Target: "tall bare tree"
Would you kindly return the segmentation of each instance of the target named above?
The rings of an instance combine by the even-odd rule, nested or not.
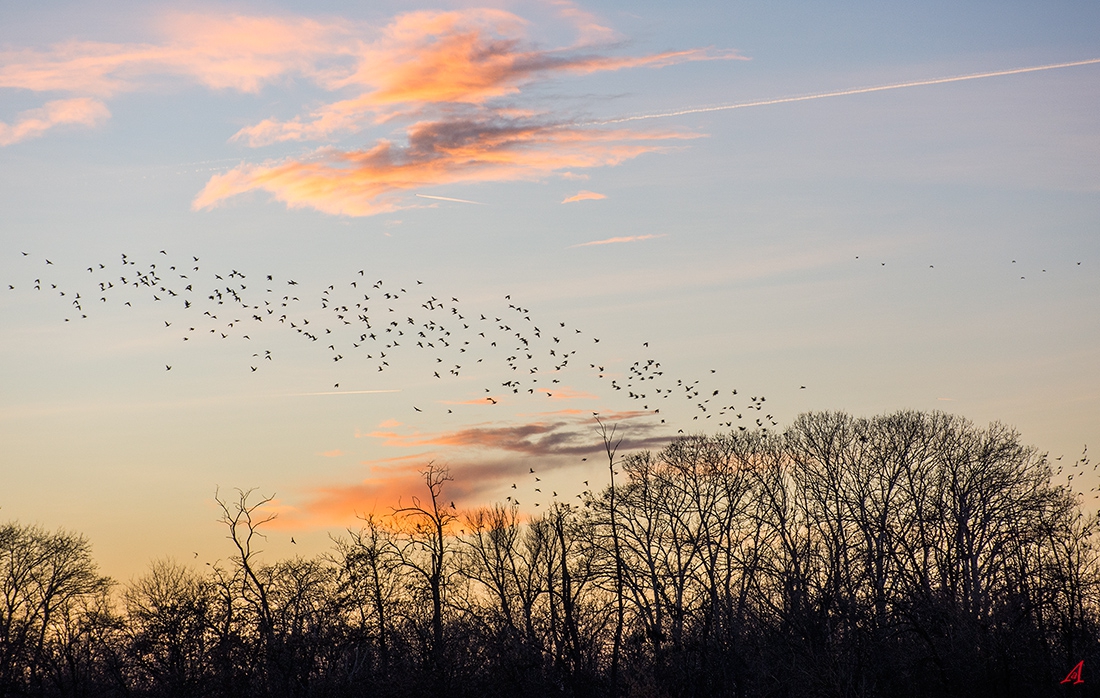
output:
[[[438,681],[444,682],[444,610],[448,583],[450,579],[450,558],[454,545],[452,537],[452,524],[457,521],[457,511],[443,500],[443,490],[445,483],[452,480],[449,469],[429,462],[421,474],[429,496],[423,501],[417,496],[412,497],[412,505],[395,507],[394,516],[403,523],[393,541],[394,550],[403,565],[417,575],[426,587],[431,599],[430,624],[430,637],[428,651],[431,668]]]

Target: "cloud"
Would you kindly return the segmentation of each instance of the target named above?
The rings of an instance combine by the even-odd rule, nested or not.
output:
[[[350,68],[339,63],[352,54],[357,41],[346,22],[321,22],[305,18],[172,13],[164,15],[156,28],[162,41],[126,44],[88,41],[72,41],[53,45],[45,50],[24,49],[0,51],[0,86],[35,91],[59,91],[107,97],[152,86],[157,79],[167,76],[183,77],[210,88],[257,92],[264,86],[296,73],[326,84],[344,77]]]
[[[366,150],[344,151],[328,148],[315,151],[311,158],[293,159],[260,165],[243,164],[223,174],[213,176],[191,204],[194,210],[210,209],[225,200],[250,191],[263,190],[291,208],[310,208],[333,215],[366,216],[407,208],[395,195],[406,190],[449,184],[530,180],[562,170],[616,165],[645,153],[667,150],[662,141],[696,137],[673,131],[637,131],[582,128],[566,124],[489,117],[480,119],[417,122],[408,128],[406,145],[382,139]]]
[[[598,19],[592,14],[580,8],[570,0],[550,0],[550,4],[558,9],[559,15],[572,23],[578,32],[580,44],[599,44],[616,41],[620,38],[614,30],[599,23]]]
[[[300,75],[320,84],[329,84],[346,76],[353,65],[348,62],[357,43],[346,22],[325,23],[305,18],[255,17],[237,15],[172,13],[163,16],[157,28],[161,41],[129,44],[73,40],[43,49],[12,49],[0,51],[0,87],[38,92],[71,93],[77,97],[48,102],[42,108],[19,115],[21,120],[10,126],[0,124],[0,146],[37,136],[56,124],[98,125],[111,116],[101,100],[123,93],[160,87],[166,78],[180,78],[216,90],[232,90],[255,93],[265,86]]]
[[[210,178],[192,202],[194,210],[208,209],[245,192],[264,191],[291,208],[310,208],[332,215],[367,216],[410,207],[401,195],[411,189],[450,184],[531,180],[553,174],[574,179],[576,169],[612,166],[646,153],[666,150],[668,141],[699,136],[671,130],[642,132],[580,123],[577,116],[561,113],[558,103],[543,107],[523,103],[525,89],[537,83],[572,76],[636,68],[657,68],[686,62],[742,59],[735,51],[694,48],[641,55],[620,55],[621,38],[570,0],[552,0],[552,9],[578,36],[573,45],[547,48],[527,36],[532,24],[514,13],[490,8],[405,12],[380,27],[353,21],[223,13],[171,13],[160,16],[151,41],[132,43],[73,41],[44,48],[0,50],[0,88],[70,93],[76,99],[105,99],[124,92],[164,89],[174,81],[248,93],[304,82],[322,90],[321,101],[297,116],[265,118],[237,130],[230,139],[256,148],[287,141],[323,142],[376,125],[394,124],[391,134],[354,151],[321,146],[306,157],[243,164]],[[44,132],[43,123],[98,123],[108,116],[105,105],[87,100],[83,116],[52,122],[37,115],[2,130],[7,143]],[[63,99],[51,105],[78,103]]]
[[[665,234],[648,234],[650,235],[633,236],[615,237],[602,240],[586,242],[570,246],[571,247],[580,247],[600,245],[622,243],[634,242],[665,237]]]
[[[551,418],[515,425],[480,425],[447,432],[429,433],[390,430],[371,432],[368,436],[381,440],[384,446],[404,448],[455,448],[504,451],[532,456],[587,455],[602,451],[603,444],[593,430],[591,415],[579,415],[569,418],[559,414]],[[624,435],[623,449],[638,449],[664,445],[668,438],[654,433],[654,426],[636,421]],[[612,420],[622,421],[651,415],[642,411],[610,416]]]
[[[353,525],[355,516],[372,513],[385,517],[400,503],[408,504],[414,496],[423,498],[424,488],[421,472],[429,462],[447,463],[454,479],[445,485],[444,496],[447,503],[454,500],[459,508],[483,505],[491,497],[495,497],[534,468],[541,476],[579,466],[581,456],[595,456],[604,452],[603,442],[595,429],[591,411],[568,410],[544,413],[525,424],[488,423],[439,433],[421,433],[392,424],[369,434],[387,447],[405,449],[409,452],[397,457],[363,462],[370,472],[362,481],[316,487],[306,493],[306,501],[298,507],[282,507],[277,525],[286,528]],[[639,419],[653,416],[645,412],[630,411],[600,415],[605,424],[618,424],[618,434],[624,436],[619,451],[663,448],[671,438],[659,434],[660,427]]]
[[[323,147],[308,157],[261,164],[245,164],[210,179],[191,204],[195,210],[208,209],[248,191],[265,191],[291,208],[311,208],[331,215],[368,216],[409,207],[399,194],[411,189],[452,184],[530,180],[557,173],[576,178],[571,169],[612,166],[642,154],[668,149],[660,142],[697,136],[672,131],[646,132],[595,129],[501,100],[518,96],[525,85],[560,75],[669,65],[685,61],[735,58],[737,54],[696,49],[639,56],[612,56],[596,48],[543,50],[529,45],[524,34],[529,23],[512,13],[487,8],[444,12],[412,12],[397,16],[376,39],[362,46],[355,71],[329,86],[360,91],[356,96],[327,103],[304,115],[283,121],[267,119],[238,131],[232,139],[256,147],[283,141],[322,140],[375,123],[397,119],[415,119],[396,139],[378,139],[372,147],[352,152]],[[557,8],[587,39],[610,36],[588,15],[564,1]]]
[[[311,489],[306,502],[298,506],[283,505],[278,508],[279,517],[271,522],[273,528],[293,530],[308,527],[337,525],[344,526],[352,522],[357,515],[365,515],[373,513],[384,516],[391,512],[390,508],[402,500],[407,501],[411,495],[420,495],[423,484],[419,474],[430,459],[418,454],[411,454],[400,457],[364,462],[369,467],[370,477],[358,483],[324,486]]]
[[[399,116],[421,114],[427,108],[483,107],[494,100],[518,95],[526,84],[564,74],[584,74],[641,67],[661,67],[683,62],[743,58],[734,52],[693,49],[638,56],[607,56],[597,45],[581,49],[538,49],[528,44],[525,33],[529,22],[507,11],[481,8],[442,12],[428,11],[411,12],[395,17],[376,40],[364,42],[356,53],[356,68],[344,77],[326,82],[328,89],[361,90],[356,96],[331,102],[289,120],[267,119],[238,131],[232,139],[257,147],[285,141],[321,140]],[[562,13],[587,40],[611,39],[614,33],[595,23],[591,16],[568,3],[557,3]],[[516,111],[516,106],[497,105],[494,112],[505,117],[504,109]]]
[[[585,190],[581,190],[575,195],[566,198],[561,202],[562,204],[586,200],[594,200],[605,199],[606,195]]]
[[[19,113],[12,124],[0,123],[0,146],[6,146],[25,140],[38,137],[51,129],[61,125],[76,125],[90,127],[99,126],[109,118],[110,114],[106,106],[100,101],[90,98],[74,98],[48,102],[41,107]]]
[[[339,457],[343,455],[342,451],[338,449],[326,451],[320,453],[321,456],[331,458],[335,457]]]

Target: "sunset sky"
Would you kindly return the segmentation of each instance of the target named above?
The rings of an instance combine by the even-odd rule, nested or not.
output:
[[[447,497],[464,509],[514,496],[528,514],[607,482],[594,411],[624,438],[623,449],[658,448],[677,434],[784,425],[807,409],[871,415],[904,409],[941,410],[1016,426],[1024,441],[1069,462],[1100,437],[1100,5],[1077,2],[872,3],[652,2],[345,3],[4,3],[0,18],[0,517],[84,532],[106,572],[124,580],[163,555],[198,564],[229,555],[213,497],[242,487],[275,496],[268,557],[319,552],[362,513],[382,513],[420,493],[416,472],[432,459],[453,470]]]

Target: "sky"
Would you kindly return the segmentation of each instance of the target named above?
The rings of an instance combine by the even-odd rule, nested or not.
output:
[[[125,581],[165,555],[199,565],[229,556],[215,500],[240,488],[273,498],[265,557],[317,554],[340,532],[424,494],[418,473],[431,460],[452,470],[446,496],[459,510],[513,500],[528,515],[607,484],[607,464],[597,418],[622,438],[621,452],[660,447],[678,435],[764,427],[778,432],[802,411],[837,410],[868,416],[903,410],[940,410],[1014,426],[1024,442],[1069,463],[1100,437],[1100,6],[1079,2],[864,3],[716,2],[333,2],[3,4],[0,16],[0,517],[86,534],[105,572]]]

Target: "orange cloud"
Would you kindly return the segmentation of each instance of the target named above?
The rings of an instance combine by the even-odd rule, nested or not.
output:
[[[95,127],[106,121],[110,115],[105,105],[97,100],[89,98],[75,98],[48,102],[43,107],[22,112],[18,114],[14,123],[10,125],[0,122],[0,146],[5,146],[43,135],[47,131],[59,125],[77,125],[89,127]]]
[[[351,524],[357,515],[377,514],[384,517],[392,512],[391,507],[413,495],[420,496],[423,484],[418,472],[432,459],[418,455],[367,462],[371,471],[370,477],[359,483],[316,488],[311,491],[311,500],[300,506],[281,505],[278,509],[279,518],[272,521],[272,527],[291,530],[307,527]]]
[[[211,178],[192,203],[193,210],[208,209],[231,197],[253,190],[265,190],[292,208],[308,207],[334,215],[367,216],[407,207],[394,196],[398,192],[443,184],[528,180],[564,169],[615,165],[642,154],[666,149],[658,141],[695,137],[675,132],[640,132],[621,130],[584,129],[567,125],[489,119],[414,123],[407,131],[408,144],[403,146],[382,140],[368,150],[345,152],[328,149],[317,151],[314,158],[263,165],[243,165]]]
[[[421,473],[430,461],[440,462],[434,453],[422,453],[403,457],[365,462],[370,468],[370,476],[360,482],[317,487],[308,491],[306,503],[295,506],[285,504],[269,507],[280,516],[270,523],[272,527],[291,530],[304,528],[354,525],[356,516],[375,515],[382,525],[392,530],[400,527],[400,522],[391,518],[395,508],[412,503],[414,498],[424,499],[425,489]],[[497,490],[506,479],[515,478],[529,466],[516,463],[513,458],[469,463],[456,463],[451,469],[453,480],[445,484],[443,492],[446,507],[454,500],[456,508],[479,505],[491,491]]]
[[[394,509],[412,503],[414,497],[424,500],[425,490],[421,472],[429,461],[441,462],[432,454],[424,454],[414,458],[403,458],[401,467],[372,468],[371,475],[360,482],[319,487],[308,491],[306,502],[294,507],[284,505],[278,508],[279,517],[272,522],[273,527],[288,529],[354,525],[355,517],[372,514],[379,518],[381,524],[392,530],[401,526],[392,517]],[[479,505],[509,482],[528,472],[529,462],[518,463],[514,457],[452,463],[450,467],[454,479],[444,485],[443,493],[445,506],[455,501],[456,508]],[[548,469],[551,464],[540,460],[540,471]]]
[[[524,88],[541,80],[642,67],[660,67],[691,61],[741,59],[737,52],[691,49],[636,56],[613,55],[619,37],[569,0],[552,0],[559,17],[570,23],[580,40],[571,47],[544,49],[527,38],[528,21],[510,12],[492,8],[409,12],[397,16],[380,29],[356,22],[216,13],[163,15],[158,26],[159,40],[141,43],[67,42],[42,50],[0,50],[0,88],[68,92],[85,99],[162,86],[165,79],[186,80],[212,89],[252,92],[302,78],[333,96],[305,114],[287,119],[268,118],[238,130],[231,138],[255,147],[286,141],[319,141],[385,122],[412,121],[395,140],[380,139],[360,151],[319,150],[307,158],[242,165],[211,178],[193,201],[194,209],[207,209],[242,193],[263,190],[291,208],[307,207],[335,215],[367,216],[408,207],[398,195],[406,190],[444,184],[529,180],[556,173],[571,179],[575,169],[615,165],[648,152],[663,150],[667,140],[694,137],[683,133],[604,129],[516,102]],[[19,123],[0,129],[8,143],[42,133],[56,123],[97,123],[108,116],[101,102],[85,101],[83,116],[77,116],[75,100],[62,100]],[[71,111],[50,121],[51,108],[67,103]]]
[[[565,50],[523,49],[523,30],[527,22],[512,13],[489,8],[444,12],[419,11],[400,15],[386,28],[383,38],[362,51],[358,70],[343,82],[375,87],[366,96],[372,105],[407,103],[482,104],[490,99],[519,92],[521,84],[541,75],[558,72],[588,73],[644,66],[664,66],[685,61],[737,58],[736,53],[699,50],[673,51],[638,57],[618,57],[593,54],[572,54]]]
[[[255,147],[283,141],[320,140],[340,132],[357,130],[367,123],[383,121],[399,114],[415,114],[429,106],[482,106],[494,99],[519,94],[523,85],[561,73],[581,74],[638,67],[660,67],[688,61],[742,58],[734,52],[695,49],[627,57],[575,52],[569,49],[541,50],[524,45],[525,20],[507,11],[483,8],[443,12],[419,11],[397,16],[377,40],[363,43],[356,56],[357,66],[349,75],[326,82],[328,89],[365,89],[358,96],[324,105],[305,115],[286,120],[267,119],[238,131],[232,138]],[[589,42],[601,36],[606,43],[614,34],[568,2],[560,2],[561,12]],[[497,115],[517,116],[515,106],[497,108]]]
[[[648,234],[650,235],[633,236],[615,237],[602,240],[594,241],[573,245],[570,247],[580,247],[600,245],[641,241],[658,238],[665,237],[665,234]]]
[[[338,449],[321,452],[320,455],[324,457],[338,457],[343,455],[342,451]]]
[[[603,452],[604,447],[590,411],[562,410],[535,415],[534,421],[522,424],[480,424],[448,432],[430,433],[396,430],[401,425],[391,424],[369,435],[388,447],[410,449],[409,453],[397,457],[363,462],[370,474],[360,482],[331,485],[310,489],[305,504],[281,507],[277,525],[286,528],[354,525],[355,516],[372,513],[385,517],[400,503],[408,504],[414,496],[424,498],[424,485],[420,474],[428,462],[448,463],[454,479],[445,485],[444,496],[448,504],[453,500],[458,508],[482,505],[535,468],[541,476],[579,466],[579,456],[594,456]],[[659,426],[637,419],[651,417],[652,413],[637,411],[600,413],[604,424],[618,424],[618,435],[625,437],[619,447],[621,451],[664,447],[671,437],[659,434]]]
[[[594,200],[605,199],[606,195],[585,190],[581,190],[575,195],[566,198],[561,202],[562,204],[586,200]]]

